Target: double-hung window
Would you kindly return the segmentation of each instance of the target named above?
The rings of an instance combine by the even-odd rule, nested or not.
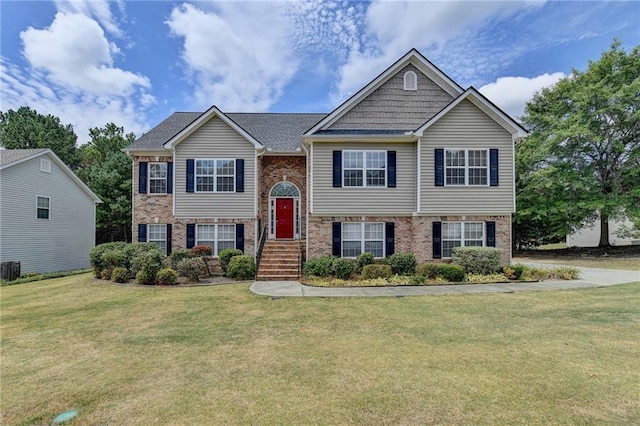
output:
[[[386,187],[387,151],[343,151],[343,187]]]
[[[363,253],[367,252],[371,253],[376,257],[384,257],[384,244],[385,222],[366,222],[360,223],[350,222],[346,222],[342,224],[342,257],[356,257]]]
[[[50,197],[37,196],[37,219],[50,219]]]
[[[442,258],[452,258],[453,248],[462,246],[466,247],[473,246],[483,246],[485,241],[484,234],[484,222],[442,222]]]
[[[149,163],[149,193],[156,194],[163,194],[167,193],[168,166],[166,162],[159,163]]]
[[[214,256],[218,256],[221,251],[227,249],[232,249],[236,247],[236,233],[235,224],[198,224],[196,228],[196,245],[207,245],[211,247]]]
[[[196,192],[235,192],[235,160],[231,159],[197,159],[195,162],[195,170]]]
[[[484,149],[480,150],[448,149],[445,152],[445,181],[447,186],[460,186],[469,185],[484,186],[488,185],[489,164],[488,157],[488,150]]]
[[[148,236],[147,241],[155,244],[161,249],[163,253],[167,254],[167,224],[148,224]]]

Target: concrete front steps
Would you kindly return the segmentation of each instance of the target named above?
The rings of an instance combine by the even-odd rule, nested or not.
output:
[[[257,281],[279,281],[298,280],[301,273],[299,269],[298,250],[298,240],[267,240],[264,245],[257,275]],[[301,250],[305,249],[301,244]]]

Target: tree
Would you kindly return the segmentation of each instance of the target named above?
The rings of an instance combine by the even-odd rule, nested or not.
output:
[[[65,125],[61,124],[60,119],[52,115],[43,115],[27,106],[22,106],[17,111],[9,110],[5,112],[0,111],[0,146],[9,149],[23,149],[50,148],[66,165],[75,170],[79,164],[79,155],[76,147],[77,137],[71,124]]]
[[[531,132],[529,137],[516,146],[517,199],[518,210],[514,218],[514,235],[521,241],[543,237],[562,237],[586,224],[591,224],[598,219],[602,222],[599,246],[609,246],[608,219],[626,216],[637,222],[640,217],[640,45],[627,54],[616,39],[608,49],[597,62],[590,61],[586,72],[574,70],[570,76],[559,81],[555,86],[543,89],[526,106],[523,123]]]
[[[132,143],[135,138],[134,133],[124,134],[124,128],[109,123],[103,128],[90,128],[91,141],[81,147],[82,159],[82,168],[79,172],[80,176],[97,195],[102,199],[103,203],[98,205],[96,211],[96,243],[115,241],[131,241],[131,221],[132,161],[121,149]]]

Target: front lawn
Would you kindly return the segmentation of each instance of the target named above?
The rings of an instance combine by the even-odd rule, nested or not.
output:
[[[521,293],[390,298],[284,298],[275,300],[251,294],[246,284],[183,288],[167,287],[119,286],[95,281],[87,274],[1,288],[1,425],[50,423],[57,414],[73,407],[81,412],[74,424],[428,424],[640,424],[640,366],[638,328],[640,321],[640,283],[593,289]]]

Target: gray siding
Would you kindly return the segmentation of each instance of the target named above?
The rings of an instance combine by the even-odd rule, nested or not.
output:
[[[329,127],[329,129],[387,129],[412,130],[417,128],[424,123],[451,102],[454,99],[430,79],[412,65],[408,65],[368,96],[356,105],[342,117]],[[405,72],[410,70],[415,72],[418,78],[418,91],[403,91],[403,79]]]
[[[0,173],[0,258],[4,261],[21,261],[21,273],[32,272],[49,272],[85,268],[89,267],[89,254],[95,243],[95,205],[93,199],[70,178],[47,154],[4,169]],[[50,216],[49,220],[36,218],[36,196],[50,197]],[[51,160],[51,173],[40,172],[40,159],[45,157]]]
[[[458,105],[425,132],[421,140],[421,213],[434,214],[505,214],[513,211],[513,146],[512,135],[470,102],[466,100]],[[499,187],[481,186],[454,187],[450,186],[438,187],[434,186],[434,152],[435,148],[474,148],[481,149],[499,148]]]
[[[314,143],[313,148],[313,213],[328,215],[375,215],[410,214],[414,212],[416,208],[416,143]],[[351,149],[389,150],[396,151],[397,188],[333,188],[333,150],[349,150]]]
[[[255,217],[254,208],[254,191],[255,149],[253,145],[228,126],[218,117],[214,117],[177,145],[174,158],[174,180],[175,216],[181,218],[251,218]],[[245,159],[244,180],[244,193],[186,193],[186,160],[196,158],[241,158]]]

